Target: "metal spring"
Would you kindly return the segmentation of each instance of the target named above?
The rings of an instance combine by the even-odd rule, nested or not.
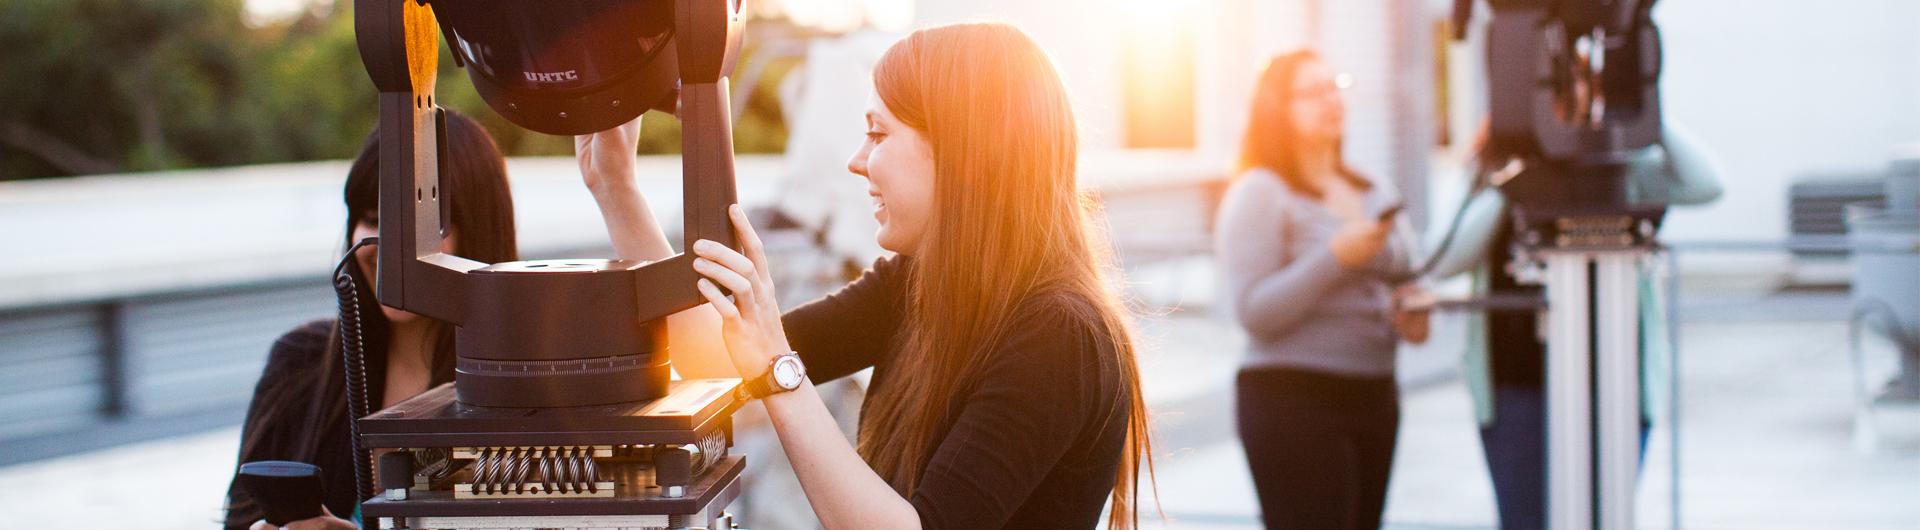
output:
[[[429,480],[439,480],[451,475],[458,469],[453,463],[450,452],[447,448],[428,448],[415,451],[415,470],[430,469],[434,470],[429,476]]]
[[[592,447],[568,447],[512,448],[483,448],[473,464],[473,492],[488,494],[526,493],[529,483],[539,483],[538,492],[577,493],[597,493],[600,479]]]

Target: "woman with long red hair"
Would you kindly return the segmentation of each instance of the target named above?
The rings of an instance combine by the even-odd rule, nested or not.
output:
[[[1108,505],[1111,528],[1135,528],[1139,465],[1150,447],[1128,314],[1114,291],[1107,248],[1088,222],[1089,208],[1076,183],[1077,138],[1066,89],[1045,54],[1020,30],[1001,24],[963,24],[919,30],[890,48],[874,70],[875,97],[867,114],[867,140],[849,163],[849,171],[868,180],[881,246],[894,253],[833,294],[781,314],[761,243],[738,206],[730,212],[743,253],[706,240],[692,243],[700,290],[718,313],[731,366],[763,402],[809,501],[826,528],[1092,528]],[[606,154],[584,170],[624,258],[657,259],[671,252],[632,186],[633,125],[582,139]],[[808,379],[823,382],[875,367],[855,445],[845,439]]]
[[[1398,397],[1394,374],[1397,341],[1425,341],[1426,314],[1396,310],[1395,297],[1414,294],[1403,282],[1412,279],[1409,229],[1396,218],[1401,199],[1388,181],[1370,179],[1348,166],[1340,150],[1345,115],[1338,77],[1315,52],[1303,50],[1274,57],[1259,79],[1242,148],[1241,175],[1228,192],[1219,213],[1216,248],[1236,317],[1248,336],[1248,350],[1236,382],[1237,422],[1267,528],[1377,529],[1380,525],[1397,433]]]

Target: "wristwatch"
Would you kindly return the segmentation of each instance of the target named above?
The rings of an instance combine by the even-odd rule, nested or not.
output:
[[[773,359],[768,370],[764,374],[744,382],[741,388],[748,399],[761,399],[776,394],[798,389],[806,377],[805,367],[796,353],[790,352]]]

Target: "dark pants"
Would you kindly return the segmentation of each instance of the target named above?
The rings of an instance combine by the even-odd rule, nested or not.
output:
[[[1545,398],[1542,388],[1495,386],[1494,391],[1494,421],[1480,430],[1495,495],[1502,530],[1533,530],[1546,528],[1546,492],[1547,488],[1545,410]],[[1647,436],[1648,426],[1643,420],[1640,431],[1640,446],[1643,459]]]
[[[1254,369],[1241,371],[1237,379],[1237,424],[1260,500],[1263,521],[1268,529],[1379,529],[1396,441],[1399,414],[1398,393],[1393,378],[1354,378],[1287,369]]]

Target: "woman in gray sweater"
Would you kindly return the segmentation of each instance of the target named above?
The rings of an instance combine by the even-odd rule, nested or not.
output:
[[[1396,296],[1410,292],[1398,287],[1412,278],[1410,233],[1395,213],[1402,199],[1389,183],[1369,179],[1348,168],[1339,153],[1344,110],[1338,78],[1314,51],[1299,51],[1273,58],[1260,78],[1242,148],[1242,173],[1225,198],[1217,225],[1216,253],[1222,263],[1233,310],[1248,335],[1249,349],[1237,379],[1237,423],[1261,502],[1267,528],[1376,529],[1380,523],[1397,430],[1398,398],[1394,375],[1394,354],[1399,340],[1425,341],[1425,314],[1401,314],[1394,309]]]

